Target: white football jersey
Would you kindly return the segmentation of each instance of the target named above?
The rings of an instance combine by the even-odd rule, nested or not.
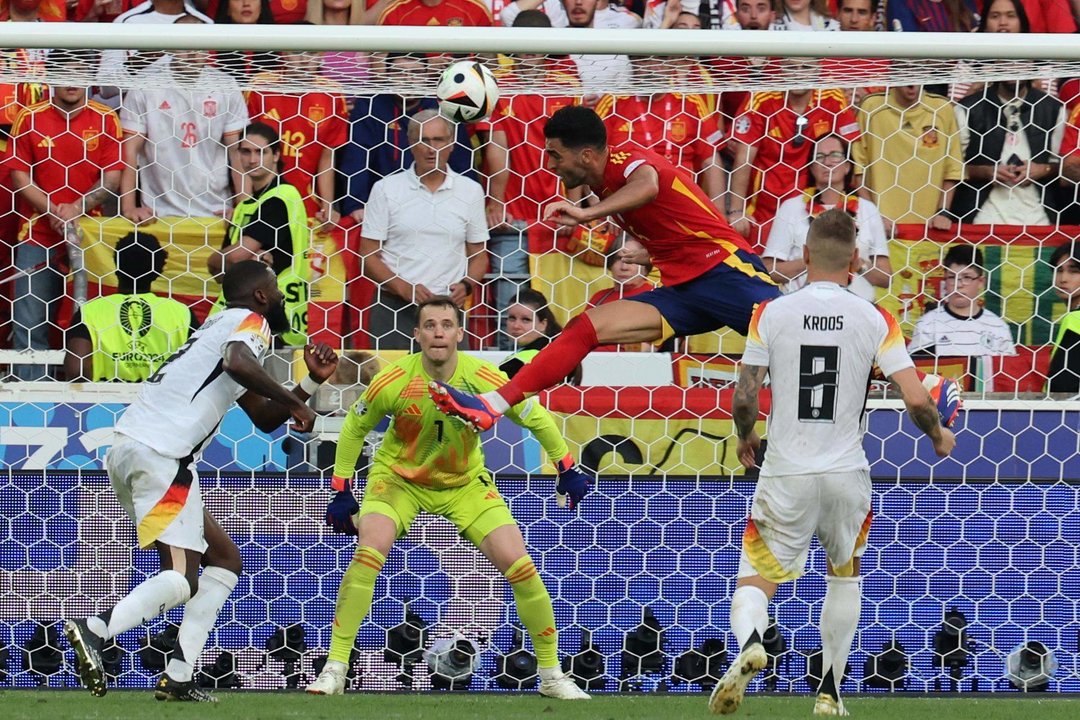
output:
[[[245,308],[231,308],[210,317],[168,361],[144,384],[138,397],[122,415],[115,428],[117,432],[150,447],[163,456],[179,459],[192,456],[199,451],[216,431],[225,414],[246,389],[223,370],[223,354],[227,343],[241,342],[248,346],[260,362],[273,341],[269,325],[262,315]]]
[[[130,90],[125,96],[119,117],[125,134],[138,133],[147,138],[139,159],[138,182],[143,204],[152,209],[156,217],[221,217],[230,205],[229,166],[225,136],[242,131],[248,124],[249,118],[244,98],[233,78],[215,67],[203,66],[198,84],[189,87],[177,82],[170,71],[176,58],[169,56],[153,66],[155,87]]]
[[[797,291],[759,305],[751,318],[743,364],[768,367],[772,396],[767,435],[768,441],[761,476],[804,475],[867,469],[869,465],[862,446],[865,423],[865,402],[872,369],[875,363],[887,377],[913,364],[905,347],[904,337],[894,316],[834,283],[814,282]]]

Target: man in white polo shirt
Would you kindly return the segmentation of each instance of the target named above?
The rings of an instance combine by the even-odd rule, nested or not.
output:
[[[125,166],[121,181],[121,213],[136,224],[162,217],[222,217],[231,206],[230,168],[241,167],[235,155],[240,132],[249,124],[246,103],[234,80],[227,74],[210,66],[205,52],[178,52],[164,58],[148,70],[159,81],[145,89],[135,89],[126,94],[120,115],[125,136],[124,149]],[[200,22],[193,16],[183,16],[179,22]],[[235,177],[232,184],[239,189],[241,178]]]
[[[972,357],[968,372],[974,377],[974,391],[993,391],[993,371],[991,357],[996,356],[1016,355],[1012,334],[1002,318],[982,306],[981,297],[986,290],[987,278],[981,250],[973,245],[957,244],[949,248],[942,261],[944,272],[944,296],[940,305],[922,316],[916,324],[909,348],[910,353],[926,352],[939,357]]]
[[[375,182],[365,209],[360,248],[365,274],[378,285],[375,302],[368,313],[366,326],[375,349],[411,349],[418,304],[435,295],[449,295],[460,308],[471,298],[479,301],[482,278],[487,266],[485,244],[489,237],[485,211],[485,193],[480,184],[447,168],[455,136],[453,124],[431,109],[414,114],[409,120],[408,133],[414,165]]]

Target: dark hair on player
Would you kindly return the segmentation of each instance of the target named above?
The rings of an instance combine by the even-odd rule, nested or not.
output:
[[[167,256],[158,239],[153,235],[135,231],[127,234],[118,241],[114,253],[118,286],[121,292],[148,292],[151,283],[161,275]]]
[[[254,292],[268,283],[273,284],[277,282],[271,267],[262,262],[254,260],[245,260],[236,263],[226,270],[222,283],[222,294],[228,304],[242,304],[252,298]]]
[[[422,315],[425,308],[432,307],[444,307],[454,309],[454,314],[460,327],[464,327],[464,311],[458,306],[454,302],[449,296],[443,295],[434,295],[418,305],[417,315],[418,325],[419,327],[419,319]]]
[[[1075,270],[1080,271],[1080,241],[1075,240],[1063,243],[1056,248],[1050,258],[1050,264],[1055,268],[1061,264],[1062,260],[1068,259],[1068,262],[1073,265]]]
[[[514,19],[512,26],[517,27],[548,28],[552,27],[551,21],[547,14],[537,9],[521,11],[518,16]]]
[[[1030,33],[1030,20],[1023,4],[1020,0],[1010,0],[1017,14],[1021,26],[1020,33]],[[983,0],[980,12],[981,12],[978,30],[981,33],[986,32],[988,23],[988,17],[991,7],[996,0]]]
[[[563,145],[572,150],[579,150],[590,147],[601,151],[607,144],[607,133],[603,122],[594,110],[583,106],[573,105],[561,108],[550,117],[544,127],[544,135],[546,139],[561,141]]]
[[[950,247],[946,253],[942,261],[942,267],[949,267],[958,266],[964,268],[969,267],[977,271],[980,276],[985,275],[984,266],[984,259],[983,254],[979,248],[973,245],[967,244],[958,244]]]
[[[563,328],[554,315],[545,296],[541,292],[528,288],[524,288],[519,291],[511,304],[519,304],[531,308],[534,312],[534,328],[536,322],[542,321],[546,323],[545,329],[542,334],[550,339],[561,332]]]

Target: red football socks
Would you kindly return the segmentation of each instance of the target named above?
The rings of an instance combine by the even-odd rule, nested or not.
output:
[[[595,329],[588,315],[583,313],[573,318],[555,339],[519,371],[511,381],[497,390],[498,394],[511,406],[518,404],[527,397],[553,386],[564,380],[590,351],[599,345]]]

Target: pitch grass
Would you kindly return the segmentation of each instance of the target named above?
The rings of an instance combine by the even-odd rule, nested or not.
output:
[[[18,690],[0,692],[0,720],[38,720],[95,719],[169,720],[177,718],[224,720],[265,720],[301,718],[305,720],[681,720],[710,720],[705,695],[597,696],[590,702],[557,702],[532,694],[518,696],[491,694],[381,694],[351,693],[343,697],[310,697],[298,692],[220,692],[218,705],[155,702],[150,691],[113,691],[103,698],[93,698],[83,691],[67,690],[40,691]],[[1013,720],[1022,716],[1037,720],[1075,720],[1080,717],[1080,700],[1053,696],[1029,697],[866,697],[852,697],[845,702],[854,720]],[[753,718],[758,720],[811,719],[813,699],[808,696],[749,696],[734,718]]]

